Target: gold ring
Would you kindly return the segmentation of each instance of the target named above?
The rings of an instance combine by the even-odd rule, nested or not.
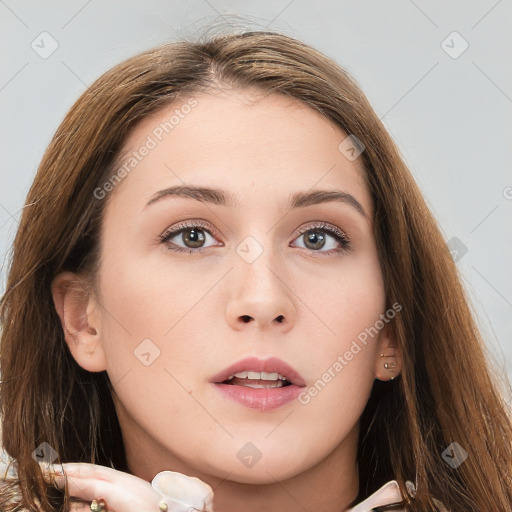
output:
[[[100,498],[101,499],[94,499],[91,504],[90,507],[91,512],[108,512],[108,509],[106,503],[104,499]]]

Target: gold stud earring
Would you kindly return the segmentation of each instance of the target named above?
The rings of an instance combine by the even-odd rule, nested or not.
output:
[[[396,370],[392,369],[396,367],[396,362],[392,362],[394,363],[384,363],[384,368],[385,368],[391,372],[393,372]]]
[[[396,367],[397,363],[395,362],[390,363],[386,362],[385,364],[384,362],[384,368],[393,373],[395,372],[394,368]],[[393,355],[395,354],[386,356],[383,352],[382,354],[381,352],[380,357],[396,357]],[[397,376],[393,376],[389,378],[392,380]]]

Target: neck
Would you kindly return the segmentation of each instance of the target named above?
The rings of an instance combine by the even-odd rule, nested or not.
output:
[[[164,470],[175,471],[199,478],[210,485],[214,491],[214,512],[262,512],[302,512],[306,511],[325,512],[344,512],[357,497],[359,484],[357,464],[357,442],[359,433],[357,425],[334,450],[319,462],[305,471],[285,480],[279,481],[275,479],[270,483],[260,484],[240,483],[229,479],[230,471],[224,477],[203,472],[199,468],[191,466],[145,433],[131,418],[124,417],[123,439],[129,473],[150,482],[157,473]]]

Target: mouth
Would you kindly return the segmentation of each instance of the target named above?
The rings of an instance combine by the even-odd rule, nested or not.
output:
[[[302,376],[293,368],[288,364],[280,359],[273,357],[262,360],[255,357],[247,357],[231,365],[210,379],[212,383],[255,388],[261,388],[265,387],[276,388],[284,387],[293,385],[301,387],[305,387],[305,382]]]
[[[300,387],[304,387],[305,383],[304,378],[293,368],[288,364],[280,359],[273,357],[262,360],[255,357],[247,357],[233,364],[211,378],[210,382],[218,384],[225,384],[235,386],[241,386],[253,388],[280,388],[294,385]]]
[[[270,411],[286,405],[296,399],[306,385],[302,376],[288,364],[277,358],[273,357],[263,360],[253,357],[248,357],[228,367],[209,380],[225,397],[241,406],[261,411]]]
[[[292,385],[292,383],[284,376],[277,372],[266,372],[245,371],[241,372],[238,372],[232,375],[221,383],[230,385],[247,387],[256,389],[267,388],[279,388]]]

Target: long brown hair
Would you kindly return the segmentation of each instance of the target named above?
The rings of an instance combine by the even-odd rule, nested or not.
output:
[[[106,372],[87,372],[78,365],[69,352],[51,296],[50,283],[58,272],[70,270],[93,284],[98,264],[98,237],[106,199],[98,199],[93,192],[115,174],[120,149],[128,134],[140,120],[177,99],[213,87],[257,88],[268,93],[286,94],[310,106],[364,143],[363,160],[366,182],[374,204],[374,228],[384,280],[388,307],[396,301],[404,307],[394,322],[397,346],[401,349],[403,365],[400,377],[390,382],[376,381],[361,420],[358,459],[360,488],[357,501],[362,500],[390,479],[398,480],[404,499],[403,505],[410,511],[436,510],[435,497],[453,512],[507,511],[512,509],[512,426],[503,393],[507,384],[490,377],[490,363],[458,271],[442,235],[395,144],[354,79],[327,56],[288,36],[269,32],[220,34],[202,41],[167,43],[131,58],[109,70],[84,92],[67,114],[46,151],[28,195],[13,247],[6,290],[1,302],[2,337],[0,346],[2,435],[5,450],[17,463],[18,480],[1,492],[0,510],[10,512],[20,505],[36,510],[38,502],[44,511],[65,510],[68,496],[45,482],[31,453],[45,441],[59,454],[56,462],[91,462],[127,471],[121,433],[111,397],[111,384]],[[469,457],[455,470],[440,455],[454,441],[467,451]],[[406,480],[417,482],[415,499],[407,493]],[[15,500],[10,492],[15,487],[21,489],[21,498]]]

